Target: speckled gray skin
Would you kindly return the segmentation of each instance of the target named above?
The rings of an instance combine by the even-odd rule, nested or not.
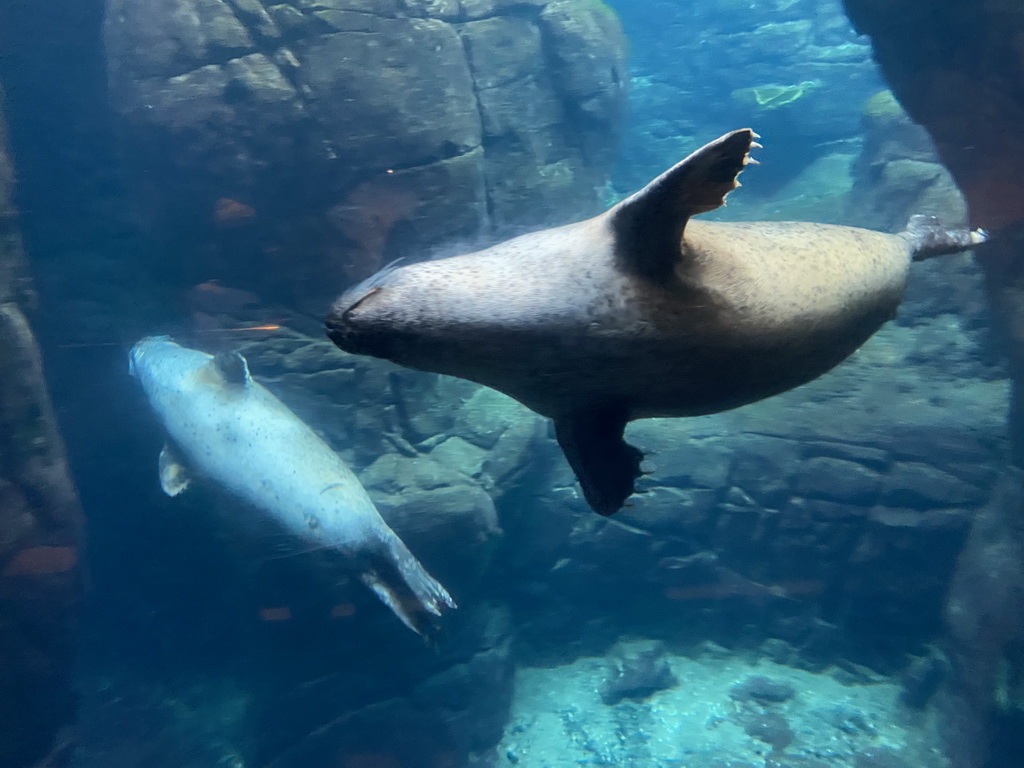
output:
[[[431,633],[441,612],[456,606],[442,585],[433,579],[383,520],[356,477],[329,446],[268,390],[250,378],[244,359],[235,354],[216,359],[200,351],[185,348],[162,336],[140,340],[130,352],[131,372],[140,381],[149,402],[167,432],[170,444],[160,456],[161,483],[171,496],[188,487],[187,471],[206,478],[252,506],[291,536],[309,546],[338,550],[357,574],[406,625],[418,633]]]
[[[346,351],[377,356],[411,367],[463,377],[496,388],[555,421],[557,436],[592,508],[607,515],[622,507],[639,473],[640,452],[621,441],[625,422],[639,418],[709,414],[747,404],[808,382],[840,363],[897,312],[912,259],[963,250],[983,240],[982,233],[942,230],[935,221],[916,216],[910,229],[898,235],[812,223],[719,223],[691,221],[690,216],[719,207],[746,163],[756,134],[744,128],[712,142],[606,213],[587,221],[522,236],[477,253],[389,269],[344,293],[325,321],[330,338]]]

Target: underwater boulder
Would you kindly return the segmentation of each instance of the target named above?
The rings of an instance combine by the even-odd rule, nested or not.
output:
[[[619,648],[609,667],[609,673],[600,690],[601,699],[607,705],[612,706],[625,699],[642,700],[659,691],[674,687],[679,683],[669,664],[665,649],[660,643],[646,643],[639,647]]]
[[[111,101],[131,194],[150,231],[157,259],[178,266],[183,280],[195,284],[212,278],[272,300],[309,305],[393,259],[477,235],[490,227],[546,222],[552,210],[594,212],[624,114],[624,41],[614,13],[592,0],[431,2],[231,3],[221,0],[113,0],[108,5],[104,32]],[[250,214],[225,227],[219,216],[226,198]],[[322,275],[333,274],[341,283],[326,285]]]

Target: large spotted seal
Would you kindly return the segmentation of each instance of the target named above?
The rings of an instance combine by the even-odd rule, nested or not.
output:
[[[691,216],[716,209],[735,186],[758,136],[745,128],[727,134],[699,150],[602,215],[583,222],[524,235],[476,253],[388,269],[347,291],[334,305],[326,321],[328,335],[342,350],[384,358],[415,368],[463,377],[498,389],[555,421],[556,436],[591,506],[601,514],[615,513],[633,491],[642,454],[622,440],[625,423],[636,418],[709,414],[754,402],[810,381],[840,363],[894,315],[903,294],[911,261],[966,249],[985,240],[983,231],[945,230],[933,219],[915,216],[905,232],[895,235],[854,228],[808,223],[716,223],[691,220]]]

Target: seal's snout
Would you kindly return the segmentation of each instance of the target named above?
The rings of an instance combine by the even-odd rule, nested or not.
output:
[[[355,306],[346,293],[334,303],[325,319],[325,326],[328,338],[340,348],[346,351],[353,351],[349,345],[349,340],[356,335],[356,330],[351,320],[350,310]]]
[[[400,261],[395,261],[386,266],[373,275],[345,291],[339,299],[335,301],[325,320],[327,335],[338,347],[346,351],[359,354],[375,354],[364,343],[367,336],[371,334],[373,323],[371,305],[379,303],[381,293],[395,284],[401,269]]]
[[[387,274],[381,272],[350,288],[335,301],[325,320],[326,331],[329,338],[342,350],[358,354],[371,354],[364,343],[373,325],[371,306],[373,299],[383,292]]]

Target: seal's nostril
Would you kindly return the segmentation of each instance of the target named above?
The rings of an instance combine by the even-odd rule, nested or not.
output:
[[[348,312],[350,306],[346,303],[342,304],[339,300],[324,319],[324,325],[327,337],[337,346],[342,349],[348,349],[349,343],[354,333],[351,321],[351,317]]]
[[[334,302],[325,318],[325,324],[331,327],[337,327],[343,324],[346,313],[350,306],[350,302],[344,301],[344,297]]]
[[[332,315],[328,315],[324,323],[327,336],[333,340],[340,334],[341,326],[336,317]]]

